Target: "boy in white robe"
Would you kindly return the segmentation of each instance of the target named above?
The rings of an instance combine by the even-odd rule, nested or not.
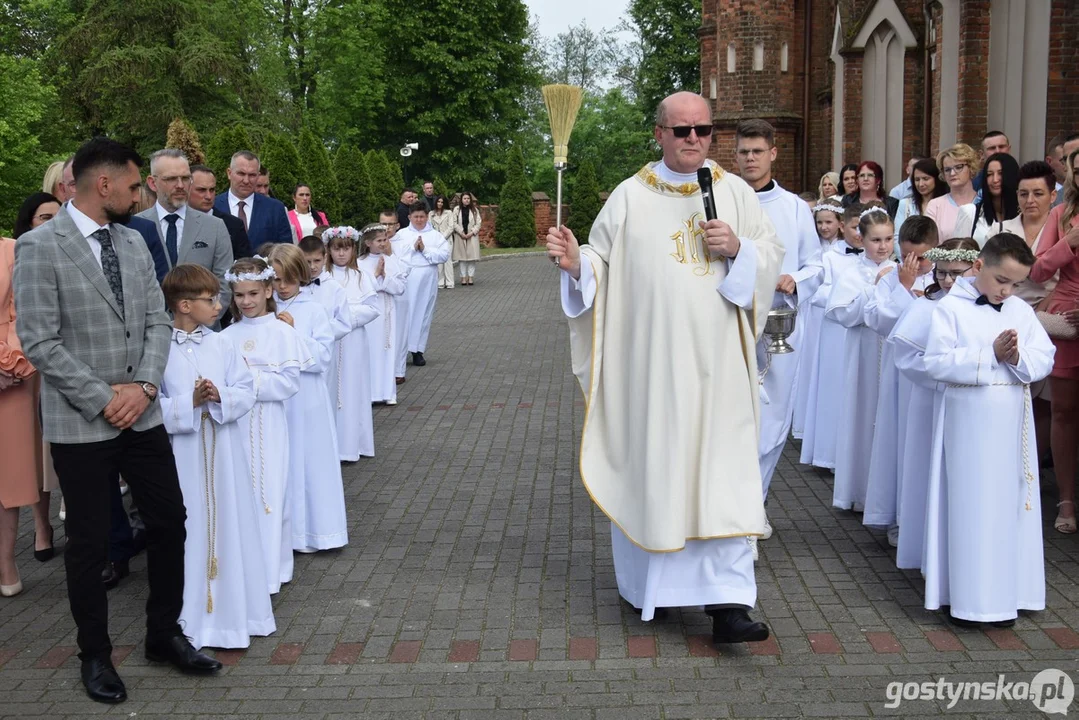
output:
[[[859,225],[865,251],[854,265],[848,266],[838,277],[829,298],[825,316],[847,328],[847,355],[843,373],[843,388],[840,394],[835,463],[836,476],[833,491],[833,507],[861,512],[864,508],[884,340],[866,324],[866,309],[874,295],[875,285],[888,273],[894,271],[893,250],[894,240],[892,222],[883,206],[872,205],[862,212]]]
[[[412,365],[419,367],[427,364],[424,355],[436,304],[438,267],[450,257],[450,245],[448,240],[428,224],[428,211],[424,201],[417,201],[410,206],[409,226],[398,231],[392,242],[394,255],[410,268],[406,292],[409,309],[407,327],[407,350],[412,354]]]
[[[807,393],[806,424],[799,462],[834,471],[838,430],[839,398],[843,396],[844,368],[846,353],[847,328],[826,315],[827,303],[838,278],[849,267],[857,265],[864,250],[858,227],[862,205],[855,203],[843,210],[842,225],[843,239],[836,242],[835,252],[822,256],[824,270],[821,286],[810,302],[820,310],[821,318],[817,357],[809,373],[809,388]]]
[[[161,287],[174,318],[173,338],[160,392],[164,421],[171,438],[187,515],[186,524],[184,602],[179,621],[194,647],[247,648],[252,635],[269,635],[276,630],[263,560],[255,504],[237,421],[255,405],[254,380],[243,359],[229,340],[213,332],[209,326],[219,318],[218,279],[202,266],[185,264],[175,267],[164,279]]]
[[[341,340],[351,332],[352,326],[347,294],[344,289],[332,276],[329,269],[329,259],[327,250],[323,239],[312,235],[302,239],[299,244],[299,249],[303,252],[311,280],[308,284],[312,295],[325,309],[330,319],[335,345],[325,377],[328,391],[331,397],[335,395],[339,382],[338,360]]]
[[[395,382],[398,386],[406,381],[408,349],[409,307],[407,292],[403,291],[393,296],[394,304],[395,325],[394,350],[394,364]],[[411,267],[404,262],[399,255],[395,255],[392,241],[400,229],[400,224],[395,211],[381,211],[378,222],[387,228],[386,235],[388,240],[384,254],[388,256],[395,256],[404,271],[405,290],[407,290],[407,280]]]
[[[866,325],[883,338],[879,387],[863,522],[865,526],[886,528],[889,545],[896,548],[898,541],[898,485],[903,457],[898,451],[898,439],[901,433],[900,415],[908,400],[909,385],[902,383],[903,393],[901,398],[899,375],[895,362],[894,347],[888,339],[898,319],[931,282],[931,264],[922,257],[939,243],[936,223],[924,216],[914,216],[904,223],[899,235],[901,264],[877,283],[865,312]]]
[[[755,191],[762,208],[769,217],[785,250],[780,274],[770,308],[795,308],[800,312],[789,340],[794,352],[780,355],[768,355],[765,351],[769,341],[764,336],[757,344],[761,408],[761,427],[759,443],[759,460],[763,492],[766,502],[771,481],[789,434],[793,415],[794,385],[799,365],[803,357],[802,348],[806,335],[801,312],[820,285],[822,272],[821,252],[812,215],[804,200],[779,186],[772,177],[771,170],[778,151],[774,143],[775,129],[760,118],[740,122],[736,130],[735,158],[741,176]],[[766,515],[763,539],[768,539],[773,531]]]
[[[930,330],[931,318],[939,300],[949,292],[958,278],[970,276],[979,252],[978,242],[968,238],[948,240],[923,256],[935,265],[931,272],[937,283],[927,288],[924,296],[916,299],[898,320],[889,338],[894,348],[895,364],[900,374],[900,396],[908,399],[899,409],[899,495],[897,518],[903,525],[898,537],[896,564],[899,569],[923,569],[926,504],[933,432],[934,403],[939,384],[929,377],[925,367],[924,356]],[[905,393],[902,389],[903,383],[909,386]]]
[[[946,386],[937,401],[926,525],[925,608],[933,610],[950,605],[950,617],[960,626],[986,622],[999,626],[1013,625],[1019,610],[1042,610],[1045,606],[1045,584],[1038,465],[1029,385],[1050,374],[1056,350],[1030,305],[1012,293],[1026,279],[1035,259],[1024,238],[1003,232],[988,240],[973,268],[974,278],[961,278],[934,311],[924,360],[929,376]]]
[[[400,322],[397,312],[397,300],[406,290],[407,272],[397,257],[390,254],[390,245],[388,232],[382,223],[366,226],[362,232],[360,255],[356,266],[372,280],[376,292],[379,314],[368,326],[372,402],[384,402],[388,405],[397,405],[396,361],[397,355],[397,327]]]

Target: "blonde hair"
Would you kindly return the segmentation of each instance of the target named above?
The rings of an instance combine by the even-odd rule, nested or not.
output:
[[[50,164],[46,170],[43,178],[42,187],[43,192],[57,196],[56,187],[62,184],[63,176],[64,160],[59,160]]]
[[[941,178],[946,180],[944,172],[944,159],[951,159],[956,162],[967,164],[972,179],[976,175],[981,171],[981,160],[977,152],[970,146],[964,143],[958,143],[945,150],[941,151],[936,158],[937,165],[941,173]]]
[[[868,235],[869,228],[879,225],[888,225],[894,227],[894,223],[889,215],[886,206],[882,203],[874,202],[864,204],[859,223],[859,232],[864,239]]]
[[[825,196],[823,189],[823,184],[825,180],[830,180],[836,189],[836,195],[842,195],[842,187],[839,174],[833,171],[825,173],[821,178],[818,184],[818,198],[822,200],[828,199],[829,196]]]
[[[275,271],[280,279],[289,283],[295,282],[302,286],[310,283],[309,269],[303,252],[296,245],[279,243],[269,249],[268,258],[271,264],[275,266]]]

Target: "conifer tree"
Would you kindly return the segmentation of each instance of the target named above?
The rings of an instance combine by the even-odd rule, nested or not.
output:
[[[579,242],[587,242],[588,235],[597,216],[602,206],[599,194],[600,189],[593,164],[590,160],[583,160],[579,166],[576,172],[570,197],[571,206],[569,216],[566,224],[572,231]]]
[[[175,118],[168,127],[166,137],[166,148],[173,148],[183,151],[188,161],[192,165],[205,163],[205,155],[202,149],[199,137],[193,126],[183,118]]]
[[[530,247],[536,245],[537,238],[532,198],[532,192],[525,174],[525,165],[523,155],[519,148],[515,148],[511,155],[504,184],[501,191],[496,226],[495,239],[501,247]]]

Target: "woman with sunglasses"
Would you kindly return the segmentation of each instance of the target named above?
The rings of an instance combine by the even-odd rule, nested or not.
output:
[[[883,180],[884,176],[883,170],[879,164],[873,161],[863,161],[856,169],[857,192],[845,196],[843,200],[844,208],[856,202],[865,205],[869,203],[881,203],[885,205],[889,217],[894,221],[900,204],[898,200],[886,194]]]
[[[963,208],[973,218],[974,206],[977,196],[973,186],[973,179],[981,169],[980,161],[977,154],[969,145],[959,143],[941,152],[937,157],[937,164],[941,169],[942,177],[949,189],[948,194],[930,201],[927,206],[925,214],[937,223],[939,236],[942,241],[956,237],[963,237],[970,228],[957,227],[960,213]]]

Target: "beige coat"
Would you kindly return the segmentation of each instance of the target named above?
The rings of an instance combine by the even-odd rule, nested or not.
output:
[[[453,251],[452,260],[457,261],[478,261],[480,257],[479,230],[482,223],[482,217],[479,210],[475,208],[470,219],[469,228],[470,237],[465,238],[462,220],[462,206],[457,206],[453,211],[454,228],[453,239]]]

